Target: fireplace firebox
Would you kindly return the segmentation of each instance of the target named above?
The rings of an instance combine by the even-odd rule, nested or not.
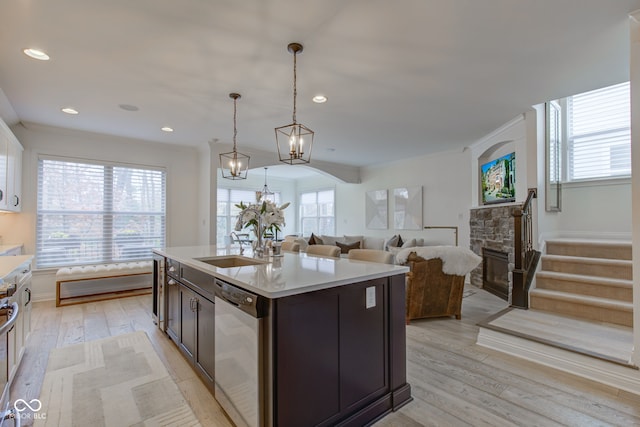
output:
[[[508,253],[487,248],[483,248],[483,289],[484,289],[506,301],[509,301],[509,266]]]

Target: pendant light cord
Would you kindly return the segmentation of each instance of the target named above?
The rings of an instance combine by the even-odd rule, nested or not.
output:
[[[234,107],[233,124],[234,128],[233,139],[233,151],[235,152],[237,151],[236,146],[237,128],[236,124],[237,118],[237,107],[236,109],[237,102],[237,98],[234,98]]]
[[[293,55],[294,59],[293,88],[293,122],[295,125],[296,121],[296,109],[297,87],[297,75],[296,71],[297,67],[297,52],[294,52]]]

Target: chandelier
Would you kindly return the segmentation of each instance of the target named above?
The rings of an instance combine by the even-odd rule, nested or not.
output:
[[[237,152],[237,145],[236,141],[237,133],[236,121],[237,117],[237,100],[242,96],[237,93],[230,93],[229,97],[233,99],[234,103],[233,128],[233,150],[234,151],[220,154],[220,167],[222,171],[222,177],[226,179],[237,180],[246,179],[249,166],[250,156]]]
[[[269,190],[267,183],[267,167],[264,167],[265,175],[264,185],[262,189],[262,190],[256,192],[256,197],[259,202],[267,201],[268,200],[274,202],[275,202],[275,193]]]
[[[291,165],[309,163],[310,161],[314,135],[313,131],[304,125],[297,123],[296,118],[297,78],[296,72],[297,62],[297,54],[303,52],[303,46],[298,43],[290,43],[287,50],[292,53],[294,58],[293,77],[293,119],[291,124],[275,128],[277,148],[280,161]]]

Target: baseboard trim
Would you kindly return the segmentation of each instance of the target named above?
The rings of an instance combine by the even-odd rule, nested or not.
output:
[[[640,371],[632,368],[609,362],[531,341],[515,336],[488,329],[481,326],[478,335],[477,344],[481,346],[518,357],[588,379],[635,394],[640,395]]]

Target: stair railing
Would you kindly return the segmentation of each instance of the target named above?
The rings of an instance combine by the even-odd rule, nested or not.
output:
[[[532,200],[537,197],[537,190],[534,188],[530,188],[527,197],[520,210],[516,208],[513,213],[514,221],[514,269],[512,273],[512,278],[513,284],[512,291],[511,306],[526,309],[528,308],[528,294],[540,256],[540,252],[533,249],[533,241]]]

